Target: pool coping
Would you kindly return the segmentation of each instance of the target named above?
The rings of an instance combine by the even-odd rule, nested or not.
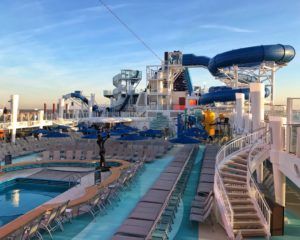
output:
[[[96,185],[90,186],[85,188],[85,194],[77,198],[70,201],[68,208],[77,209],[82,205],[86,203],[94,197],[98,193],[99,189],[103,188],[107,186],[112,183],[120,177],[121,171],[129,167],[132,164],[126,161],[114,159],[111,159],[108,161],[122,164],[120,166],[111,168],[111,174],[103,181]],[[8,223],[0,228],[0,239],[3,239],[18,231],[32,221],[42,215],[46,212],[61,205],[64,202],[59,202],[61,203],[49,204],[45,203],[35,208],[23,215]],[[51,160],[49,161],[43,161],[44,163],[63,162],[67,163],[70,162],[82,163],[86,162],[88,163],[95,162],[95,160],[63,160],[55,161]],[[25,163],[17,163],[18,165],[31,164],[37,162],[27,162]]]

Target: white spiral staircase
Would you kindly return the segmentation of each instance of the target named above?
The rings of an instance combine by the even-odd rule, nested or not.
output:
[[[228,143],[221,148],[216,157],[216,169],[214,189],[218,209],[219,209],[221,221],[230,239],[234,239],[238,236],[247,237],[264,237],[269,238],[270,234],[270,220],[271,212],[252,175],[255,170],[262,162],[268,158],[269,154],[269,134],[264,128],[246,136],[238,138]]]

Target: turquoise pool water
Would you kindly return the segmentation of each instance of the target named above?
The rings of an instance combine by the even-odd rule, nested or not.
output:
[[[189,178],[186,187],[182,200],[178,209],[172,230],[169,235],[169,239],[180,240],[194,240],[198,239],[198,223],[192,222],[189,219],[190,211],[191,207],[191,203],[196,193],[203,156],[203,151],[205,147],[204,146],[200,146]]]
[[[92,219],[90,215],[85,215],[75,218],[71,224],[64,224],[65,229],[64,232],[56,231],[54,234],[54,239],[61,240],[72,239],[76,239],[80,240],[85,239],[91,240],[95,239],[99,240],[99,239],[103,240],[110,239],[118,228],[127,217],[134,208],[137,203],[148,190],[152,185],[166,166],[170,163],[173,158],[172,154],[167,156],[152,163],[145,165],[145,169],[143,173],[135,179],[135,184],[131,186],[131,188],[125,191],[120,195],[121,201],[112,209],[108,209],[107,214],[105,215],[98,215],[94,221]],[[43,234],[44,239],[50,239],[49,235]]]
[[[23,162],[36,161],[38,159],[38,155],[40,154],[37,153],[33,153],[31,154],[18,157],[12,159],[12,163],[14,164],[16,163]],[[4,162],[1,161],[0,164],[3,165],[4,165]]]
[[[53,182],[37,180],[28,180],[19,178],[4,182],[0,183],[0,227],[13,220],[43,203],[53,198],[68,189],[68,183],[58,182]]]

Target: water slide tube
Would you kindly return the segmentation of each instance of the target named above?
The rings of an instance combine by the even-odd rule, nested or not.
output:
[[[252,67],[260,65],[263,61],[274,61],[276,64],[281,65],[290,62],[294,57],[296,53],[294,47],[287,45],[275,44],[277,45],[266,45],[244,48],[233,50],[219,54],[212,58],[204,56],[197,56],[193,54],[183,54],[182,65],[187,67],[191,66],[195,66],[207,68],[214,77],[223,78],[228,78],[224,74],[219,71],[220,68],[229,67],[235,65],[242,67]],[[214,89],[208,93],[203,95],[200,99],[200,104],[206,104],[219,101],[219,102],[234,101],[236,92],[240,92],[245,93],[246,97],[249,97],[249,89],[245,88],[241,89],[228,89],[224,88],[223,91],[217,91]],[[239,74],[239,81],[244,83],[248,83],[256,81],[256,77],[244,74]],[[269,95],[271,91],[266,90],[265,96]]]
[[[85,104],[88,105],[88,99],[84,96],[82,95],[81,91],[74,91],[73,93],[67,94],[63,96],[64,99],[73,98],[77,99],[81,101]],[[99,112],[100,110],[98,106],[96,105],[93,106],[93,111],[95,112]]]

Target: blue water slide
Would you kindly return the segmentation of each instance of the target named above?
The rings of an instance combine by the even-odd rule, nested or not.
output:
[[[81,91],[74,91],[73,93],[67,94],[62,97],[66,99],[69,98],[73,98],[78,99],[87,105],[88,105],[88,99],[84,96],[82,95]],[[96,105],[93,106],[93,111],[95,112],[99,112],[100,110],[98,106]]]
[[[203,56],[197,56],[193,54],[183,54],[182,65],[185,66],[200,66],[208,68],[208,69],[213,76],[218,76],[223,74],[219,70],[220,68],[229,67],[234,65],[238,65],[244,67],[250,67],[257,66],[264,61],[275,61],[278,65],[290,62],[294,58],[295,54],[295,50],[292,46],[279,44],[274,45],[266,45],[244,48],[233,50],[219,54],[212,58],[210,58]]]
[[[221,78],[226,78],[227,76],[220,72],[219,68],[229,67],[235,65],[242,67],[252,67],[260,65],[263,61],[274,61],[276,64],[281,65],[290,62],[294,58],[296,53],[294,47],[287,45],[278,44],[274,45],[264,45],[244,48],[233,50],[219,54],[212,58],[204,56],[197,56],[193,54],[183,54],[182,65],[186,67],[193,66],[203,67],[208,69],[213,76]],[[249,96],[249,88],[231,89],[225,89],[225,88],[220,91],[212,91],[203,95],[200,99],[200,104],[206,104],[216,102],[235,101],[235,93],[240,92],[245,93],[246,100]],[[248,83],[253,82],[257,80],[254,76],[243,74],[239,74],[239,81],[244,83]],[[269,89],[265,89],[265,96],[268,96],[270,93]]]
[[[187,82],[187,86],[189,95],[191,95],[193,91],[193,87],[191,79],[188,68],[187,67],[184,71],[184,77]]]

